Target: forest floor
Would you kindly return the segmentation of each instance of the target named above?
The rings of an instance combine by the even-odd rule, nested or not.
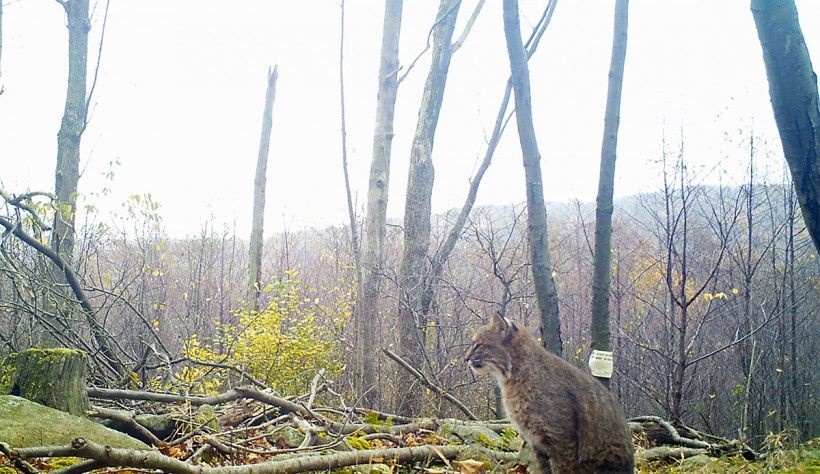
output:
[[[727,473],[732,474],[762,473],[815,474],[820,473],[820,438],[815,438],[793,449],[777,449],[770,452],[763,460],[749,461],[738,455],[715,458],[701,455],[688,458],[675,463],[649,463],[639,464],[637,471],[641,474],[655,473],[668,474],[686,473],[709,474]]]

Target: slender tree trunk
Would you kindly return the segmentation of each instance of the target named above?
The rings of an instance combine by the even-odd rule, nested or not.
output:
[[[399,338],[401,354],[408,363],[421,370],[426,349],[426,320],[424,316],[422,301],[431,230],[431,200],[434,177],[432,154],[434,139],[443,98],[452,53],[451,42],[461,0],[441,0],[433,33],[433,52],[419,112],[417,126],[412,145],[404,217],[404,248],[400,271],[400,290],[399,317],[400,331]],[[421,390],[398,391],[397,404],[399,413],[416,416],[421,413],[423,394]],[[413,376],[403,370],[399,376],[399,386],[408,387],[414,384]]]
[[[378,397],[374,364],[375,355],[371,353],[376,344],[375,336],[384,250],[383,246],[386,232],[386,214],[395,104],[398,86],[398,56],[403,0],[386,0],[384,17],[375,130],[368,191],[367,212],[362,254],[363,280],[361,300],[357,306],[357,374],[358,378],[357,389],[364,405],[375,406]]]
[[[250,249],[249,262],[249,301],[253,310],[259,310],[261,293],[263,240],[265,198],[266,188],[266,173],[272,126],[272,112],[275,99],[276,85],[278,77],[278,67],[274,66],[273,70],[269,69],[267,73],[267,83],[265,103],[263,113],[262,127],[254,183],[254,189],[252,227],[249,245]]]
[[[424,316],[428,315],[434,299],[435,292],[440,283],[443,270],[458,240],[462,234],[468,218],[475,203],[479,187],[484,175],[491,164],[495,151],[511,115],[506,115],[512,91],[512,83],[508,79],[505,89],[504,95],[498,110],[493,131],[487,145],[482,162],[471,181],[465,201],[457,217],[444,242],[436,255],[432,258],[430,276],[427,280],[422,298],[422,308]],[[552,0],[547,4],[540,20],[536,26],[527,42],[527,48],[528,59],[534,54],[540,39],[550,22],[557,0]],[[454,44],[459,45],[463,41],[463,37]]]
[[[342,164],[348,212],[350,224],[350,237],[351,251],[354,263],[358,293],[361,293],[362,276],[361,255],[361,248],[359,242],[356,218],[351,191],[348,168],[347,143],[346,116],[345,91],[344,82],[344,50],[345,28],[345,1],[341,0],[340,7],[340,31],[339,64],[340,106],[341,144]]]
[[[86,93],[87,73],[88,37],[90,26],[88,0],[66,0],[61,2],[66,13],[69,36],[68,47],[69,65],[66,101],[60,129],[58,133],[58,150],[55,177],[55,191],[57,205],[51,243],[52,248],[61,255],[70,264],[73,260],[75,211],[79,176],[80,140],[85,127],[87,111]]]
[[[763,53],[774,115],[780,135],[785,158],[789,166],[804,219],[816,249],[820,250],[820,107],[818,99],[817,77],[813,70],[807,46],[799,24],[797,10],[793,0],[751,0],[751,7]]]
[[[602,146],[596,212],[592,307],[591,322],[591,349],[601,351],[611,352],[610,316],[609,312],[611,259],[612,241],[611,243],[614,182],[618,133],[620,118],[620,106],[627,41],[628,17],[628,0],[616,0],[613,41]],[[601,382],[609,386],[609,377],[599,377]]]
[[[540,313],[542,343],[546,349],[560,355],[562,351],[562,344],[560,330],[560,318],[557,295],[553,278],[548,245],[547,220],[540,166],[540,156],[533,126],[529,74],[526,52],[522,43],[517,0],[504,0],[503,5],[505,34],[511,69],[511,78],[515,95],[516,116],[525,172],[528,219],[528,239],[534,284]]]
[[[2,77],[2,50],[3,36],[2,27],[3,23],[2,20],[3,12],[3,8],[2,1],[0,1],[0,80]],[[0,96],[5,91],[0,81]]]

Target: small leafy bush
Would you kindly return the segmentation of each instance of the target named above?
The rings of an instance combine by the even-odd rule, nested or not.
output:
[[[304,289],[295,272],[286,272],[287,280],[275,285],[267,285],[264,291],[272,296],[270,304],[262,310],[256,311],[243,307],[233,312],[239,324],[218,326],[217,336],[205,341],[195,335],[184,342],[185,357],[198,361],[230,365],[244,371],[282,394],[293,394],[305,391],[314,375],[323,368],[329,377],[340,372],[343,367],[338,338],[334,335],[351,317],[351,293],[335,291],[336,301],[328,306],[306,296]],[[188,385],[190,390],[205,393],[216,393],[240,382],[241,375],[234,371],[193,364],[183,368],[176,377]]]

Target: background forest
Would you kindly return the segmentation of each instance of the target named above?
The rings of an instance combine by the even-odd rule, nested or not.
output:
[[[610,386],[629,416],[657,415],[721,437],[745,440],[758,448],[771,433],[785,433],[796,443],[820,434],[818,363],[820,359],[820,264],[810,230],[817,225],[817,207],[806,207],[805,183],[792,175],[778,137],[759,130],[750,118],[724,128],[709,157],[690,150],[688,129],[665,126],[660,136],[647,136],[656,151],[639,162],[653,178],[639,193],[613,195],[610,183],[611,248],[598,239],[607,190],[599,188],[598,201],[574,199],[545,202],[540,173],[573,165],[566,159],[538,153],[532,106],[542,84],[516,76],[514,51],[523,69],[562,13],[555,0],[548,1],[519,24],[517,2],[504,1],[506,15],[514,8],[520,48],[510,42],[511,16],[504,16],[512,71],[500,106],[486,130],[469,181],[443,183],[462,192],[443,213],[432,205],[434,166],[448,158],[433,151],[440,110],[460,90],[446,88],[450,65],[469,44],[478,17],[501,25],[502,9],[496,2],[442,0],[425,25],[426,42],[418,51],[398,49],[402,31],[402,0],[384,1],[384,24],[370,35],[381,39],[376,115],[370,122],[373,146],[367,188],[356,189],[365,176],[349,176],[364,169],[347,143],[345,91],[359,86],[345,81],[345,19],[345,1],[341,2],[334,74],[337,136],[314,139],[342,141],[324,166],[333,167],[344,194],[328,197],[316,190],[315,198],[347,202],[334,224],[265,230],[265,213],[285,206],[264,196],[283,179],[311,189],[311,176],[280,176],[277,171],[277,151],[275,129],[289,118],[278,113],[277,82],[290,72],[271,67],[253,112],[264,104],[252,201],[236,201],[219,189],[200,188],[178,175],[182,192],[219,194],[238,214],[253,215],[252,229],[228,224],[200,209],[186,209],[186,218],[200,221],[198,233],[180,236],[152,192],[138,192],[125,197],[115,191],[128,176],[117,154],[95,159],[107,163],[93,186],[83,185],[87,127],[94,127],[93,95],[108,46],[103,33],[108,13],[117,3],[62,0],[68,34],[67,95],[56,145],[55,189],[9,186],[0,173],[0,357],[32,347],[70,347],[89,353],[91,385],[213,395],[249,381],[284,395],[307,393],[318,372],[350,403],[391,413],[442,418],[464,416],[464,410],[428,386],[440,387],[482,420],[505,416],[494,381],[475,377],[462,360],[474,330],[498,310],[540,336],[546,347],[586,371],[591,350],[612,348],[616,365]],[[606,109],[587,119],[605,127],[601,162],[615,158],[627,33],[626,0],[617,1]],[[501,184],[516,189],[508,204],[477,201],[483,177],[498,167],[519,167],[522,154],[526,175]],[[395,121],[396,95],[408,74],[424,78],[415,125]],[[591,327],[596,274],[605,275],[606,348]],[[406,171],[391,165],[391,155],[408,151],[391,145],[394,133],[411,145]],[[231,167],[224,158],[203,157],[191,167]],[[492,163],[497,147],[505,135],[508,160]],[[388,200],[405,202],[403,215],[388,213]],[[407,179],[407,187],[397,194],[387,183]],[[397,364],[396,359],[415,368],[426,384]],[[808,172],[807,181],[820,182],[816,163]],[[10,87],[0,95],[0,114],[5,100],[17,91]],[[544,218],[540,237],[533,233],[538,217]],[[4,151],[2,167],[16,159]],[[3,74],[17,63],[2,61]],[[596,262],[603,251],[610,261]]]

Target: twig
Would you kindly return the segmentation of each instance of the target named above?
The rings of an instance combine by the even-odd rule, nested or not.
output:
[[[439,395],[452,403],[472,420],[478,420],[479,418],[475,415],[460,401],[455,398],[440,387],[431,382],[422,374],[399,356],[385,347],[381,350],[389,357],[396,362],[403,368],[416,378],[424,385]]]
[[[319,383],[323,377],[325,370],[324,368],[321,368],[314,377],[311,383],[310,395],[306,404],[305,405],[307,409],[311,409],[315,400],[317,394]]]

